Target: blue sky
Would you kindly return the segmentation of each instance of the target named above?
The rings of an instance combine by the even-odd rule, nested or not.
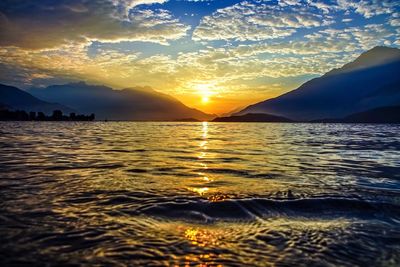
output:
[[[378,45],[400,47],[400,2],[388,0],[334,0],[330,1],[314,0],[187,0],[68,0],[50,1],[2,0],[0,6],[0,81],[25,88],[81,80],[96,84],[103,84],[118,88],[148,86],[176,97],[186,104],[210,112],[220,113],[284,93],[295,88],[305,81],[351,61],[361,53]]]

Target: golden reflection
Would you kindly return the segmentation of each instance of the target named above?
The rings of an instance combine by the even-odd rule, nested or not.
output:
[[[199,144],[199,153],[197,156],[201,169],[207,169],[208,167],[206,163],[205,162],[201,162],[201,160],[207,158],[207,151],[208,139],[207,141],[208,133],[208,122],[203,122],[202,124],[201,133],[202,139]],[[188,191],[189,190],[196,193],[201,196],[204,196],[210,189],[210,188],[206,186],[208,182],[214,181],[203,172],[200,171],[196,173],[200,176],[200,179],[196,180],[197,184],[198,182],[198,187],[188,187]]]
[[[207,187],[198,188],[192,187],[187,188],[191,191],[196,193],[200,195],[201,196],[203,196],[208,190],[209,192],[209,188]]]
[[[217,257],[219,256],[213,253],[206,253],[208,254],[193,255],[189,255],[185,256],[185,262],[184,266],[187,267],[191,266],[208,267],[214,266],[217,267],[221,267],[224,266],[220,264],[216,265],[213,261],[209,262],[211,258],[212,259],[219,258]],[[173,265],[176,266],[181,266],[179,265]],[[194,263],[198,263],[199,264],[194,264]]]
[[[212,193],[209,187],[199,187],[201,188],[195,187],[188,187],[187,189],[197,194],[202,197],[206,197],[210,202],[218,202],[226,200],[231,198],[231,196],[230,195],[219,192],[216,192]]]
[[[202,128],[203,138],[207,138],[208,130],[208,123],[209,122],[206,121],[202,122]]]
[[[200,164],[203,169],[207,169],[208,167],[206,163],[200,163]]]
[[[205,247],[214,246],[219,244],[219,241],[218,234],[215,233],[206,229],[194,228],[189,228],[184,231],[185,238],[191,242],[191,244],[196,245],[201,247]]]
[[[223,201],[231,198],[230,197],[228,194],[218,193],[214,193],[216,194],[213,194],[207,197],[207,199],[211,202],[216,202]]]
[[[203,141],[200,143],[200,147],[204,149],[207,149],[207,146],[206,146],[208,142],[207,141]],[[203,137],[204,139],[204,136]]]
[[[210,187],[210,183],[214,181],[214,179],[208,176],[206,172],[200,170],[196,173],[200,176],[196,180],[196,185],[191,186],[186,188],[189,190],[197,194],[202,197],[206,198],[208,201],[213,202],[223,201],[230,198],[229,194],[225,194],[220,192],[215,192],[217,188]],[[197,157],[199,159],[199,163],[198,163],[203,170],[209,169],[208,168],[207,162],[202,160],[208,157],[207,147],[208,143],[207,136],[208,138],[208,122],[203,122],[201,132],[203,140],[199,142],[199,153]]]
[[[197,157],[200,159],[202,159],[206,157],[207,156],[206,152],[200,152],[200,155]]]
[[[203,180],[208,182],[211,181],[213,180],[209,178],[210,177],[205,176],[204,175]]]
[[[253,224],[233,222],[218,222],[214,224],[203,225],[178,222],[163,224],[162,227],[167,227],[167,232],[177,235],[190,246],[194,248],[189,250],[188,254],[179,255],[174,258],[173,266],[218,266],[218,260],[223,259],[224,255],[217,252],[226,249],[240,256],[244,253],[243,248],[244,243],[239,239],[244,235],[248,241],[255,241],[254,253],[260,252],[262,249],[265,255],[262,262],[258,262],[257,259],[250,259],[245,266],[263,266],[265,262],[271,262],[271,266],[276,265],[280,258],[290,256],[293,248],[310,251],[308,249],[316,248],[315,252],[318,253],[333,244],[337,243],[337,235],[330,235],[329,233],[343,234],[354,223],[349,219],[337,218],[333,220],[329,219],[301,218],[282,218],[278,217],[268,218],[264,220],[260,220]],[[268,243],[262,243],[257,242],[259,236]]]

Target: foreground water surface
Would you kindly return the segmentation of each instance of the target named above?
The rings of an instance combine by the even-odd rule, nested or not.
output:
[[[0,128],[0,266],[17,265],[71,264],[133,266],[400,266],[400,125],[228,123],[53,122],[1,122]]]

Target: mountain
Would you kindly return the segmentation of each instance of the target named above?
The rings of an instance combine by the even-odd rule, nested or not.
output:
[[[61,110],[65,113],[74,112],[71,108],[55,103],[51,103],[41,100],[22,90],[16,87],[0,84],[0,98],[2,109],[25,110],[23,111],[31,112],[29,111],[44,112],[45,114],[49,114],[56,110]]]
[[[362,112],[352,114],[340,119],[325,119],[318,121],[313,122],[344,123],[400,123],[400,106],[390,106],[388,107],[382,107],[369,110]]]
[[[234,114],[239,112],[245,108],[245,106],[239,106],[241,107],[237,107],[225,113],[220,114],[219,118],[220,117],[228,117],[233,115]]]
[[[219,117],[214,119],[213,122],[294,122],[291,120],[283,117],[266,114],[258,113],[260,114],[253,113],[249,113],[244,115],[238,116],[223,117]]]
[[[11,108],[4,104],[0,103],[0,111],[3,110],[7,110],[11,109]]]
[[[355,122],[360,123],[400,123],[400,106],[391,106],[389,107],[383,107],[377,108],[370,110],[353,114],[347,116],[341,120],[342,122],[351,123]]]
[[[96,113],[96,119],[123,120],[176,120],[184,118],[193,118],[199,120],[209,120],[214,118],[214,116],[186,106],[175,98],[155,91],[149,88],[129,88],[121,90],[116,90],[105,86],[89,85],[83,82],[55,85],[44,88],[32,88],[28,91],[36,96],[48,101],[57,102],[67,105],[77,110],[82,113]]]
[[[266,100],[250,106],[235,114],[236,115],[242,115],[248,113],[266,113],[279,116],[283,116],[295,120],[316,120],[329,117],[334,118],[344,117],[349,114],[355,113],[383,106],[391,106],[400,105],[400,50],[395,48],[381,47],[376,47],[362,54],[354,61],[345,65],[341,68],[332,70],[321,77],[311,80],[305,83],[298,88],[292,91],[275,98]]]

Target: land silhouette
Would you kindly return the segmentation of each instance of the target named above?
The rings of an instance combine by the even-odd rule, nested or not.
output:
[[[343,123],[400,123],[400,106],[392,106],[390,107],[382,107],[369,110],[362,112],[352,114],[347,116],[343,118],[335,119],[329,119],[317,120],[313,122],[320,122]]]
[[[95,118],[95,114],[87,115],[77,114],[73,112],[68,115],[70,116],[63,115],[63,112],[60,110],[54,110],[51,116],[47,116],[42,112],[35,113],[37,112],[32,111],[28,113],[28,112],[20,110],[12,111],[5,109],[0,110],[0,121],[93,121]]]
[[[258,113],[248,113],[248,114],[237,116],[219,117],[214,119],[213,122],[293,122],[293,120],[284,117],[267,114],[262,113],[256,114]]]
[[[329,118],[317,120],[305,121],[298,120],[298,121],[289,119],[284,117],[277,116],[261,113],[248,113],[244,115],[240,115],[225,117],[219,117],[213,120],[213,122],[281,122],[292,123],[296,122],[311,123],[400,123],[400,106],[393,106],[389,107],[382,107],[369,110],[362,112],[351,114],[342,118]]]

